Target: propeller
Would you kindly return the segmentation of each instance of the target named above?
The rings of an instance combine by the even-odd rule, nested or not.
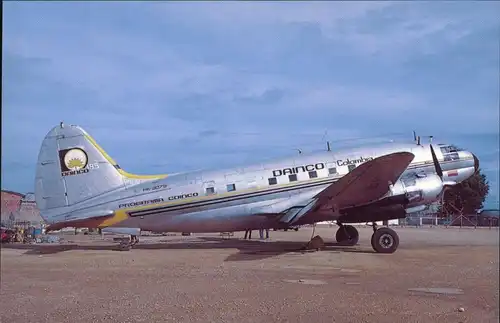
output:
[[[430,145],[431,153],[434,165],[436,172],[436,173],[441,179],[442,181],[443,177],[443,173],[434,150],[432,144]]]
[[[443,181],[443,172],[432,145],[433,144],[429,144],[434,165],[436,173],[440,178],[442,182],[444,188],[447,186],[452,186],[458,183],[454,182],[455,181]]]

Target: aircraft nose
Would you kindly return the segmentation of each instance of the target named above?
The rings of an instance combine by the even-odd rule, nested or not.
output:
[[[479,161],[475,154],[472,154],[474,159],[474,166],[475,172],[477,172],[479,168]]]

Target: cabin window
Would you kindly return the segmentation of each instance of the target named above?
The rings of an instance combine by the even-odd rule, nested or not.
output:
[[[269,185],[275,185],[277,184],[277,180],[274,176],[273,178],[268,178],[268,181]]]
[[[206,195],[210,195],[215,194],[215,188],[213,187],[207,187],[206,190]]]
[[[348,171],[350,172],[357,167],[356,166],[355,164],[350,164],[352,165],[348,165]]]
[[[330,168],[328,169],[329,175],[333,175],[337,174],[337,170],[334,166],[333,168]]]
[[[309,174],[309,178],[316,178],[318,177],[317,172],[318,171],[310,171]]]
[[[228,184],[227,187],[227,191],[229,192],[234,191],[236,190],[235,185],[236,184]]]
[[[296,174],[292,174],[288,176],[289,178],[289,180],[290,182],[297,181],[297,176]]]

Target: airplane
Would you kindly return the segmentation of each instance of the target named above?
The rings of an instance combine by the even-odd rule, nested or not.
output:
[[[335,236],[336,240],[344,245],[352,246],[358,244],[359,234],[353,223],[373,223],[372,248],[379,253],[394,253],[399,245],[399,237],[395,231],[387,226],[378,226],[375,222],[406,218],[408,213],[426,209],[428,205],[440,199],[445,189],[465,180],[479,170],[479,160],[473,153],[449,144],[421,144],[419,139],[409,143],[391,143],[370,147],[311,153],[241,167],[218,170],[201,170],[173,174],[139,175],[125,172],[82,127],[61,123],[50,130],[43,140],[38,157],[35,184],[35,198],[42,217],[47,224],[46,232],[57,230],[67,227],[99,228],[118,233],[139,235],[140,231],[205,233],[214,232],[231,232],[261,229],[286,228],[326,221],[335,221],[339,227]]]

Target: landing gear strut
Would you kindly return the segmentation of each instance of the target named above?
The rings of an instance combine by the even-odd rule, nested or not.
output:
[[[135,235],[131,235],[130,246],[133,246],[139,242],[139,238]]]
[[[128,251],[129,250],[135,245],[139,242],[139,238],[135,235],[131,235],[130,238],[130,240],[126,239],[121,241],[118,247],[118,250],[124,251]]]
[[[359,239],[359,235],[358,231],[354,226],[348,225],[344,225],[338,222],[339,228],[336,233],[336,241],[340,244],[349,246],[353,246],[357,244]]]
[[[374,232],[371,239],[371,243],[372,247],[376,252],[381,253],[394,253],[399,245],[399,238],[397,233],[393,230],[387,227],[378,228],[375,222],[372,225]]]

